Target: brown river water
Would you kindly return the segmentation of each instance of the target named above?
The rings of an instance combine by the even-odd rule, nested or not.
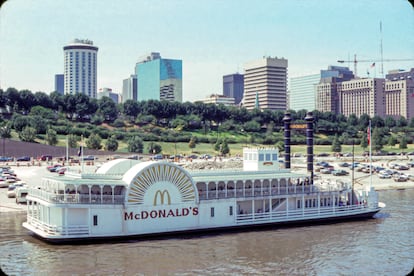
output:
[[[276,228],[257,231],[229,232],[211,235],[197,235],[158,239],[74,245],[50,245],[31,236],[21,225],[25,220],[25,213],[0,213],[0,268],[8,275],[247,275],[406,275],[414,268],[414,188],[405,190],[380,191],[380,201],[388,204],[374,219],[359,221],[288,228]]]

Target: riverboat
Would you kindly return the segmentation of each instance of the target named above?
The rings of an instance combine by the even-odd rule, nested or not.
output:
[[[93,173],[74,173],[68,170],[64,176],[50,176],[44,177],[40,186],[30,187],[27,197],[27,221],[22,225],[38,237],[53,243],[83,240],[142,237],[143,236],[245,228],[318,223],[324,222],[372,218],[381,208],[382,204],[378,202],[378,194],[373,189],[356,191],[352,185],[340,181],[330,182],[324,181],[314,182],[313,175],[291,172],[286,155],[284,167],[281,163],[277,148],[245,148],[243,152],[243,170],[208,170],[190,171],[172,162],[164,161],[145,161],[125,159],[117,159],[105,163]]]

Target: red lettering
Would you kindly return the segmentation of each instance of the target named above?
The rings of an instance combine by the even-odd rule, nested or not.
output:
[[[183,208],[182,210],[182,214],[183,216],[187,216],[189,213],[190,212],[188,208]]]
[[[141,218],[144,219],[148,218],[149,215],[147,211],[142,211],[141,214]]]
[[[179,209],[175,209],[175,215],[177,216],[181,216],[180,211],[179,213]]]
[[[126,211],[124,214],[124,220],[128,220],[131,219],[132,221],[133,217],[133,212],[130,212],[129,215]]]
[[[137,220],[141,219],[140,218],[139,214],[135,214],[134,218]]]
[[[198,215],[199,211],[198,212],[198,207],[194,207],[192,210],[192,214],[195,216]]]
[[[158,214],[159,213],[155,210],[154,210],[150,212],[150,217],[152,218],[156,218]]]
[[[175,216],[173,211],[171,208],[168,213],[167,217],[172,216],[174,217]]]
[[[166,217],[166,210],[164,209],[162,210],[158,210],[158,217],[162,218]]]

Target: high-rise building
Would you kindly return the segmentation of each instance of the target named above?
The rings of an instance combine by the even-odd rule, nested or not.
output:
[[[315,86],[316,90],[316,109],[321,112],[332,112],[336,114],[340,113],[338,90],[338,86],[344,81],[348,81],[354,79],[353,71],[350,71],[348,67],[333,66],[329,66],[327,70],[321,70],[320,76],[320,80],[319,84]]]
[[[98,93],[97,96],[98,99],[101,99],[103,97],[107,97],[111,99],[116,103],[119,103],[119,94],[114,92],[113,92],[111,88],[101,88]]]
[[[55,77],[54,87],[54,91],[55,91],[62,95],[64,94],[64,74],[56,74]]]
[[[364,114],[368,114],[371,118],[375,116],[385,117],[384,90],[385,79],[379,78],[361,78],[342,82],[337,86],[338,90],[339,108],[339,112],[347,117],[352,114],[354,114],[358,117]]]
[[[135,73],[137,76],[138,98],[139,101],[152,99],[159,100],[175,101],[182,102],[182,60],[166,59],[161,58],[160,53],[151,53],[143,58],[136,64]]]
[[[298,77],[294,77],[290,78],[289,101],[289,109],[296,110],[303,110],[312,111],[316,109],[316,85],[320,83],[321,75],[319,74],[314,74]]]
[[[236,73],[232,74],[223,76],[223,95],[230,98],[234,98],[235,101],[234,104],[239,105],[242,99],[243,99],[244,85],[244,77],[242,74]]]
[[[212,103],[217,105],[222,104],[226,106],[233,106],[235,103],[235,99],[231,97],[228,97],[224,95],[214,94],[213,94],[209,96],[211,97],[206,98],[200,102],[206,103],[204,104]]]
[[[98,47],[93,45],[93,41],[87,40],[75,39],[67,45],[63,47],[64,53],[64,94],[77,94],[79,93],[88,95],[90,97],[97,98],[97,57]]]
[[[263,57],[262,59],[250,62],[245,65],[244,84],[244,89],[243,106],[250,110],[254,109],[257,105],[257,100],[260,109],[281,110],[287,110],[287,74],[288,60],[283,58],[279,59],[280,58]]]
[[[414,116],[414,67],[409,71],[401,71],[399,70],[391,71],[386,75],[385,90],[385,112],[387,116],[391,116],[397,119],[401,116],[410,121]]]
[[[122,93],[122,103],[124,103],[128,100],[138,101],[137,88],[137,79],[136,75],[132,75],[128,78],[123,80]]]

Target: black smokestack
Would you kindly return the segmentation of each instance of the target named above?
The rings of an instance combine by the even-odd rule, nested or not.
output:
[[[307,154],[307,169],[311,176],[310,184],[313,184],[314,177],[313,166],[313,128],[314,118],[312,112],[308,112],[305,118],[305,120],[307,123],[306,134]]]
[[[287,111],[283,119],[284,125],[284,135],[285,155],[285,167],[286,169],[290,169],[291,168],[290,149],[291,151],[290,145],[290,141],[291,133],[290,128],[291,120],[292,120],[289,112]]]

